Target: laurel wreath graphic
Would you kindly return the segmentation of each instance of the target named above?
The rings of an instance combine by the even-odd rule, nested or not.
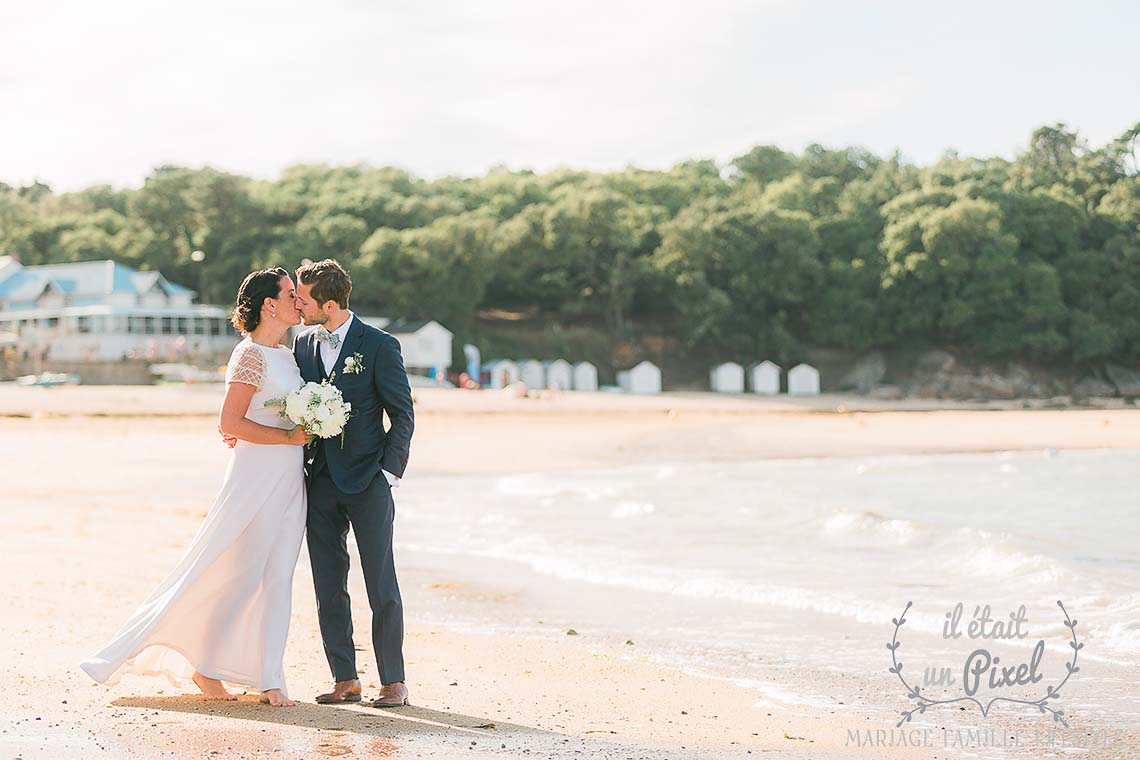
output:
[[[1073,651],[1072,660],[1066,663],[1067,674],[1056,686],[1049,685],[1044,696],[1035,700],[1018,699],[1010,697],[994,697],[984,704],[978,698],[967,696],[942,700],[932,699],[921,693],[920,687],[910,685],[902,675],[903,663],[898,658],[898,650],[902,643],[898,639],[899,630],[906,622],[906,614],[914,604],[908,601],[901,616],[891,620],[895,627],[892,639],[886,646],[891,651],[892,665],[889,671],[897,676],[902,685],[907,689],[907,696],[916,701],[912,709],[900,711],[901,717],[895,727],[900,727],[911,720],[915,713],[922,714],[932,707],[967,701],[977,705],[983,717],[987,717],[992,706],[999,701],[1036,707],[1042,714],[1051,713],[1054,721],[1068,727],[1063,711],[1050,706],[1049,702],[1060,699],[1060,691],[1074,673],[1080,670],[1077,664],[1078,654],[1085,644],[1078,640],[1076,632],[1077,620],[1070,618],[1062,602],[1058,600],[1057,605],[1065,616],[1064,625],[1070,629],[1071,639],[1069,645]]]

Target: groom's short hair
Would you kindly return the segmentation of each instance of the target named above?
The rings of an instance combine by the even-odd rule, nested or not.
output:
[[[337,302],[341,308],[347,308],[352,285],[348,272],[336,261],[332,259],[326,259],[321,261],[304,264],[296,270],[297,279],[301,283],[312,286],[311,295],[319,306],[331,300]]]

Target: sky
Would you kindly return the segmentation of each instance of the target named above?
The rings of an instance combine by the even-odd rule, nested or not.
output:
[[[136,187],[158,165],[204,166],[269,179],[294,162],[394,164],[423,177],[481,174],[496,165],[545,171],[561,166],[600,170],[663,168],[697,157],[725,162],[760,143],[797,151],[812,143],[858,146],[928,164],[951,148],[964,155],[1014,157],[1037,126],[1064,121],[1098,146],[1140,121],[1140,2],[964,1],[960,2],[659,0],[653,2],[508,0],[388,2],[382,0],[256,1],[4,0],[0,2],[0,180],[14,185],[42,180],[61,191],[101,183]]]

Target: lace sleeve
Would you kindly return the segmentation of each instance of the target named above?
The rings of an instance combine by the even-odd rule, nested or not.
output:
[[[256,346],[247,345],[235,351],[227,367],[226,383],[238,382],[251,385],[260,390],[265,376],[266,366],[263,354]]]

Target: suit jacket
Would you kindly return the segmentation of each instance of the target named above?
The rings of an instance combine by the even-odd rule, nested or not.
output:
[[[398,340],[390,334],[366,324],[354,316],[334,368],[326,368],[346,401],[351,404],[351,415],[344,432],[343,447],[340,436],[318,441],[310,477],[327,465],[334,484],[344,493],[361,493],[384,470],[402,478],[408,461],[414,420],[411,392]],[[302,378],[307,382],[320,382],[328,376],[323,373],[315,327],[298,336],[294,346],[294,353]],[[362,355],[362,372],[348,374],[344,372],[345,361],[356,354]],[[390,426],[385,430],[382,416],[386,411]]]

